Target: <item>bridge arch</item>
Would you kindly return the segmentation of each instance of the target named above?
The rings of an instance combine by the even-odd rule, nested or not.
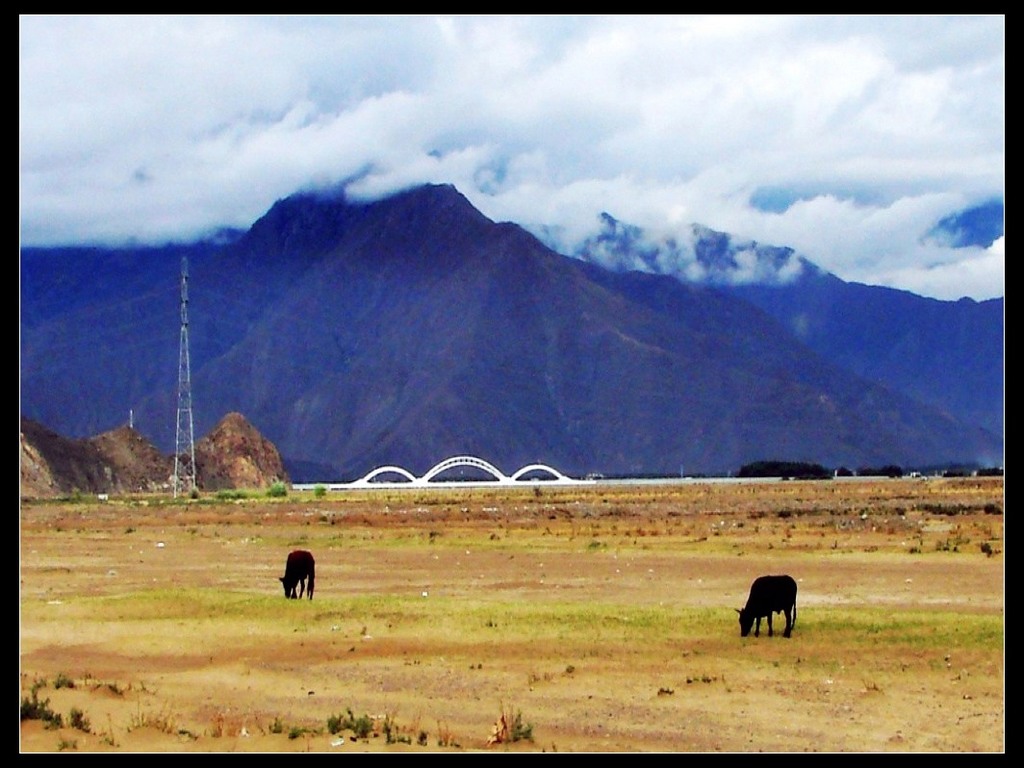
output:
[[[462,481],[434,480],[438,475],[450,469],[461,466],[466,466],[484,471],[500,484],[527,483],[535,481],[522,479],[531,472],[543,472],[551,476],[543,482],[566,483],[586,482],[569,477],[547,464],[537,463],[526,465],[510,476],[506,475],[494,465],[487,461],[471,455],[460,455],[447,458],[436,464],[421,477],[417,477],[408,470],[400,466],[388,465],[375,468],[363,477],[348,484],[350,486],[360,487],[378,485],[421,487],[431,484],[435,485],[454,484]],[[399,475],[405,479],[393,482],[376,480],[381,476],[390,473]]]
[[[421,483],[429,483],[437,475],[458,466],[467,466],[483,470],[491,475],[499,482],[510,482],[510,478],[489,462],[474,456],[463,455],[448,458],[438,463],[420,478]]]
[[[411,483],[418,483],[419,481],[412,473],[402,467],[396,466],[384,466],[374,469],[358,481],[359,484],[368,484],[374,481],[375,478],[383,474],[394,473],[404,476]]]
[[[510,477],[511,481],[519,481],[524,476],[533,471],[542,471],[551,475],[554,480],[566,481],[571,479],[557,470],[545,464],[539,463],[523,466]]]

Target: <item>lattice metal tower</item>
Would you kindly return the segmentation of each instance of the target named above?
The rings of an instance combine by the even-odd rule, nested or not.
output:
[[[173,492],[175,498],[181,493],[191,493],[196,487],[196,475],[190,369],[188,330],[188,274],[187,259],[183,257],[181,269],[181,317],[176,438]]]

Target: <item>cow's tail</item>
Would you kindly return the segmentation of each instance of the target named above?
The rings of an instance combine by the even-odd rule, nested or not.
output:
[[[308,579],[308,597],[311,601],[313,599],[313,595],[315,578],[315,565],[311,560],[310,565]]]
[[[794,596],[792,616],[792,621],[791,628],[795,628],[795,626],[797,615],[797,599],[795,594]]]

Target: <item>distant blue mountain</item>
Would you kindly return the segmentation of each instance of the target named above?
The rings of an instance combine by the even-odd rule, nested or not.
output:
[[[963,247],[976,246],[986,248],[991,246],[998,239],[1004,235],[1004,204],[1000,201],[992,201],[945,217],[927,234],[927,238],[937,240],[953,247]]]

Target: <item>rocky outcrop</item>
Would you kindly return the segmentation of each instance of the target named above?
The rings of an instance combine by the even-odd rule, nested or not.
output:
[[[174,457],[161,454],[153,444],[131,427],[123,426],[87,439],[69,439],[30,419],[22,417],[20,440],[20,494],[22,498],[49,498],[77,493],[96,494],[157,493],[170,490],[174,469]],[[230,413],[205,437],[195,445],[197,483],[201,492],[226,489],[266,488],[277,482],[291,483],[277,448],[257,431],[240,413]]]
[[[226,415],[195,447],[197,482],[202,490],[215,490],[239,488],[266,488],[277,482],[290,482],[278,449],[257,431],[240,413],[233,412]]]
[[[80,492],[94,493],[115,491],[118,487],[113,470],[106,458],[97,447],[88,441],[68,439],[31,420],[22,417],[21,422],[21,496],[56,496]]]

